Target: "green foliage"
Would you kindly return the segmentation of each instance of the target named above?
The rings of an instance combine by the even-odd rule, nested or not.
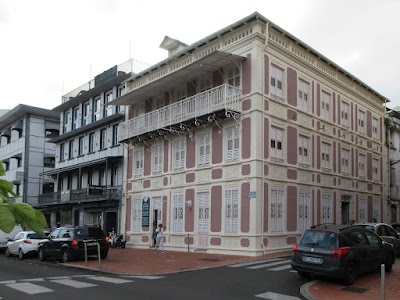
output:
[[[34,208],[30,205],[26,203],[10,203],[9,194],[13,197],[18,197],[18,195],[13,192],[13,185],[12,183],[2,179],[0,179],[0,230],[8,233],[11,232],[15,225],[18,224],[29,227],[32,230],[36,232],[43,232],[44,228],[47,224],[46,220],[42,212]],[[0,176],[4,176],[5,172],[2,161],[0,159]]]

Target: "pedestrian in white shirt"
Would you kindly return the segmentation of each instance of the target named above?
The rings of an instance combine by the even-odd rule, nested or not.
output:
[[[156,238],[155,252],[156,252],[158,247],[160,247],[162,253],[164,253],[163,242],[163,226],[161,222],[160,224],[159,222],[158,227],[155,231],[157,235]]]

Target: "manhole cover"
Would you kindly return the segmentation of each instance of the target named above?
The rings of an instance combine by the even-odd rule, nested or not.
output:
[[[199,258],[201,259],[197,259],[199,260],[213,262],[220,261],[220,259],[205,258]]]
[[[343,290],[356,293],[360,293],[360,294],[365,292],[369,290],[368,289],[355,287],[349,286],[350,287],[345,287],[341,289]]]

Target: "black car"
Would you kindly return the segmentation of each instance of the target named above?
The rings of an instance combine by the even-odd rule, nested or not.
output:
[[[372,231],[378,235],[387,242],[393,245],[395,250],[396,256],[400,256],[400,234],[391,226],[385,223],[362,223],[358,224],[354,224],[357,225],[362,226]]]
[[[41,261],[45,260],[49,257],[53,257],[60,258],[62,262],[67,262],[72,260],[84,258],[85,254],[85,244],[86,246],[87,255],[98,255],[98,245],[100,245],[100,255],[101,259],[106,259],[108,254],[109,244],[105,233],[97,226],[77,226],[75,227],[62,227],[54,229],[48,236],[47,238],[40,241],[38,248],[38,256]]]
[[[300,276],[305,277],[312,275],[343,279],[345,284],[352,285],[357,278],[359,274],[379,269],[382,264],[385,264],[385,271],[390,272],[395,261],[395,254],[393,246],[385,241],[373,232],[361,226],[356,226],[324,224],[312,227],[304,232],[299,241],[299,243],[294,246],[291,263],[292,268],[297,271]]]

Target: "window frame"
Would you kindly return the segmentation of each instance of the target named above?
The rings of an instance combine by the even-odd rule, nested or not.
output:
[[[270,219],[270,233],[283,233],[285,229],[285,222],[286,200],[284,188],[278,187],[272,187],[270,191],[270,199],[269,207],[270,211],[269,215]]]
[[[186,158],[186,144],[185,139],[181,139],[173,142],[174,160],[174,170],[179,170],[185,168]]]
[[[270,94],[278,97],[282,99],[284,99],[284,88],[285,88],[284,84],[285,76],[285,72],[283,68],[281,68],[274,64],[271,64],[270,86]]]
[[[100,130],[100,140],[99,147],[100,145],[100,150],[103,150],[107,148],[107,130],[108,129],[104,128]]]
[[[91,153],[95,152],[95,134],[96,133],[93,132],[89,133],[89,137],[88,148],[89,146],[88,152]]]
[[[284,146],[283,142],[284,138],[284,129],[275,126],[271,126],[270,131],[270,146],[271,158],[279,160],[284,161]]]
[[[331,120],[331,116],[332,98],[332,94],[324,90],[321,90],[321,118],[325,120],[329,121]]]
[[[240,217],[240,209],[239,188],[225,188],[224,195],[224,233],[229,234],[235,234],[239,233]]]
[[[209,132],[202,134],[198,135],[196,139],[197,141],[197,165],[201,167],[202,166],[206,166],[210,164],[211,160],[211,134]]]
[[[152,170],[154,174],[162,173],[163,170],[164,146],[163,144],[157,144],[159,145],[154,145],[152,151],[152,158],[153,166]]]
[[[321,142],[321,167],[327,171],[333,170],[332,169],[332,158],[331,160],[332,154],[332,145],[328,143],[325,142]]]
[[[311,155],[310,156],[309,150],[311,149],[310,144],[310,138],[307,136],[299,134],[298,150],[298,154],[299,164],[302,165],[309,167],[311,163],[310,159]]]
[[[144,168],[144,149],[142,148],[140,149],[135,149],[134,154],[134,173],[135,177],[143,176]]]
[[[174,194],[172,200],[172,214],[171,212],[172,218],[172,231],[176,233],[180,233],[184,232],[184,217],[185,213],[184,202],[184,197],[183,193],[177,193],[179,194]]]
[[[309,111],[310,103],[309,99],[310,91],[310,83],[300,78],[298,80],[298,108],[308,112]]]
[[[226,133],[225,138],[226,136],[226,160],[229,161],[235,161],[239,160],[240,156],[240,127],[238,125],[228,128],[225,129]]]

